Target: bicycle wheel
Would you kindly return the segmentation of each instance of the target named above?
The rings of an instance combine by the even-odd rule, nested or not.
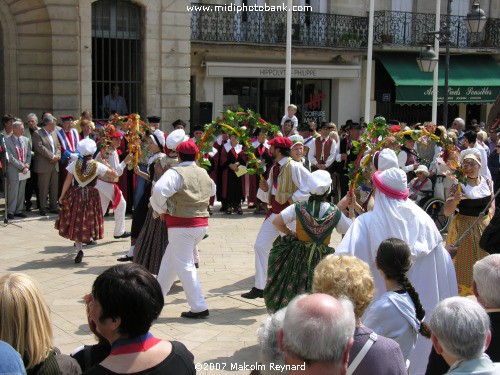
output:
[[[451,220],[451,216],[447,218],[444,214],[445,201],[441,199],[437,198],[433,198],[426,202],[423,208],[426,213],[432,218],[440,232],[443,233],[447,231],[449,224]]]

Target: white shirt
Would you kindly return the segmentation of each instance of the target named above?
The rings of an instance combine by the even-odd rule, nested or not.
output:
[[[283,126],[285,121],[287,120],[291,120],[292,124],[292,129],[296,129],[298,125],[298,120],[296,116],[294,114],[294,116],[290,118],[288,115],[284,115],[281,121],[281,126]]]
[[[325,161],[325,165],[327,168],[331,166],[334,161],[335,161],[337,152],[337,144],[335,140],[328,137],[327,138],[319,138],[322,145],[321,158]],[[311,165],[315,166],[318,164],[318,160],[316,158],[316,140],[314,140],[309,143],[309,147],[308,158]],[[328,139],[332,139],[332,143],[329,156],[324,154],[324,148],[325,144]],[[321,142],[325,139],[325,142]]]
[[[398,164],[401,169],[406,173],[413,171],[415,169],[413,164],[407,165],[406,164],[408,157],[408,153],[406,152],[407,151],[401,150],[398,155]]]
[[[306,184],[310,173],[301,163],[295,162],[292,159],[291,163],[291,174],[294,184],[299,188],[293,193],[292,198],[294,202],[307,200],[310,194],[306,189]],[[270,171],[269,176],[267,181],[268,185],[271,190],[271,194],[275,196],[277,193],[277,189],[273,185],[273,168],[276,166],[273,166]],[[257,192],[257,197],[265,203],[269,203],[269,191],[265,192],[259,188]],[[283,157],[278,163],[282,167],[285,165],[289,158],[290,157]]]
[[[180,191],[184,183],[183,177],[173,169],[168,169],[155,184],[150,201],[151,206],[153,210],[159,213],[167,213],[167,205],[166,200],[179,191]],[[195,161],[186,161],[178,164],[178,166],[183,166],[196,165]],[[215,195],[216,191],[216,186],[212,179],[211,182],[211,196]]]
[[[78,183],[80,187],[83,187],[87,185],[91,182],[92,182],[95,177],[93,178],[88,179],[87,181],[83,182],[78,178],[78,174],[76,174],[75,170],[76,164],[76,160],[70,163],[66,168],[67,171],[72,174],[75,179]],[[108,170],[108,167],[101,163],[97,162],[96,176],[104,176]]]
[[[54,153],[55,155],[55,148],[54,141],[52,136],[52,132],[48,132],[44,127],[43,129],[46,133],[49,139],[51,146],[53,155]]]
[[[295,205],[291,205],[284,209],[281,213],[284,223],[287,224],[292,222],[296,220],[296,214]],[[339,221],[336,226],[335,230],[336,229],[338,233],[345,234],[353,222],[348,218],[341,212],[341,216]],[[330,207],[330,203],[326,202],[321,202],[319,213],[319,217],[323,217],[326,211]],[[313,204],[313,210],[316,203],[315,201]]]
[[[111,169],[116,171],[119,177],[122,175],[126,167],[126,165],[125,161],[119,162],[119,159],[118,154],[115,149],[111,148],[109,148],[107,152],[109,154],[104,156],[106,161],[109,165]],[[101,159],[102,161],[102,155],[103,154],[99,153],[96,158],[97,160]]]

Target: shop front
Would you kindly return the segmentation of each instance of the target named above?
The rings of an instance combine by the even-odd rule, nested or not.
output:
[[[420,71],[416,62],[416,54],[392,54],[388,53],[378,55],[378,65],[376,71],[376,88],[377,112],[387,116],[387,111],[391,112],[388,117],[395,118],[405,122],[420,121],[430,121],[433,91],[432,86],[433,74]],[[500,92],[500,67],[490,55],[456,55],[451,57],[450,62],[448,89],[448,117],[446,125],[450,125],[453,119],[458,116],[464,118],[468,124],[472,118],[486,121],[488,104],[494,103]],[[440,59],[439,66],[438,97],[438,120],[442,122],[442,105],[444,97],[444,59]]]
[[[206,62],[206,92],[213,93],[213,97],[207,97],[207,101],[213,101],[215,114],[220,110],[243,108],[249,108],[261,114],[264,119],[278,125],[286,111],[285,104],[285,69],[283,65],[218,62]],[[359,102],[351,107],[339,104],[339,91],[340,87],[353,94],[360,93],[360,67],[355,65],[292,65],[291,76],[291,91],[290,102],[298,106],[297,117],[299,122],[310,121],[331,121],[338,122],[340,117],[343,121],[347,118],[355,117],[359,112]],[[343,81],[341,86],[338,81]]]

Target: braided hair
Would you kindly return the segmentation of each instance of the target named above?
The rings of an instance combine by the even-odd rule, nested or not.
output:
[[[377,252],[377,264],[379,269],[383,271],[387,279],[396,281],[409,295],[415,307],[416,316],[420,323],[419,334],[430,339],[431,331],[427,323],[423,321],[425,315],[425,311],[420,301],[418,293],[406,275],[412,265],[411,253],[407,244],[402,240],[395,238],[390,238],[383,241],[380,245]]]

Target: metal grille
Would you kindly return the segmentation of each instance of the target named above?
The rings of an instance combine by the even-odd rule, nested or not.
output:
[[[191,19],[191,40],[196,41],[284,45],[286,40],[286,12],[262,12],[210,11],[202,4],[192,2]],[[366,49],[368,37],[368,17],[308,12],[293,12],[292,43],[296,46],[326,47],[344,49]],[[433,37],[426,33],[435,29],[435,14],[430,14],[395,11],[376,11],[374,22],[374,45],[386,44],[418,47],[429,43],[433,44]],[[455,48],[500,48],[500,20],[489,18],[484,31],[478,34],[469,34],[466,28],[464,16],[451,16],[451,27],[450,47]],[[441,22],[446,22],[446,15],[441,15]]]
[[[202,4],[192,3],[193,9],[191,13],[191,40],[267,44],[284,44],[286,40],[286,12],[246,12],[226,11],[222,12],[210,11],[203,11]],[[366,48],[368,29],[368,22],[367,17],[358,17],[354,16],[307,12],[293,12],[292,41],[294,45],[326,47],[353,48]]]
[[[142,64],[141,57],[141,35],[142,25],[141,7],[137,6],[126,0],[99,0],[92,3],[92,110],[95,118],[107,118],[115,111],[122,115],[133,113],[139,113],[141,109]],[[116,89],[118,88],[121,99],[116,96]],[[111,94],[115,89],[115,97]]]

